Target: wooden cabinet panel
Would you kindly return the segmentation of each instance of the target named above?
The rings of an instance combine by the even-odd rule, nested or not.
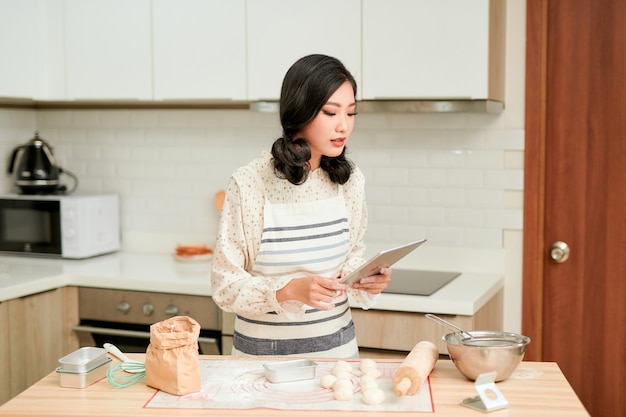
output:
[[[77,292],[75,287],[65,287],[0,303],[0,318],[5,329],[0,357],[0,361],[8,361],[8,365],[0,374],[0,385],[3,395],[7,394],[11,397],[16,395],[58,367],[58,359],[78,348],[78,341],[71,329],[78,322],[77,307]]]
[[[232,350],[233,342],[234,326],[235,322],[236,314],[227,312],[222,312],[222,350],[223,354],[229,355]]]
[[[0,374],[0,405],[7,401],[12,397],[11,393],[10,376],[10,369],[11,361],[9,349],[10,349],[10,338],[8,333],[9,317],[9,313],[8,311],[9,301],[0,302],[0,327],[2,334],[0,337],[0,367],[3,371]]]
[[[425,340],[431,341],[437,345],[441,354],[447,354],[447,350],[441,338],[450,331],[426,318],[424,313],[417,313],[393,311],[373,310],[352,309],[353,320],[355,324],[358,342],[360,347],[378,349],[409,351],[420,341]],[[501,290],[473,316],[449,315],[441,315],[441,317],[466,330],[502,330],[502,322],[503,291]]]

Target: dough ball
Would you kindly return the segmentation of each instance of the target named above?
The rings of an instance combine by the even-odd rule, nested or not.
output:
[[[362,375],[360,383],[361,387],[361,391],[364,391],[368,388],[378,388],[378,382],[376,382],[376,378],[370,375]]]
[[[335,364],[333,368],[332,373],[336,375],[337,372],[342,372],[340,371],[352,373],[352,365],[346,361],[340,360]]]
[[[372,359],[363,359],[360,364],[360,367],[361,371],[368,369],[377,368],[377,363]]]
[[[334,390],[334,398],[339,401],[348,401],[352,399],[353,395],[353,391],[351,387],[349,389],[343,388]]]
[[[365,380],[361,380],[360,385],[361,391],[365,391],[365,390],[378,388],[378,384],[376,380],[377,379],[369,378]]]
[[[362,377],[365,376],[369,376],[374,378],[375,379],[380,378],[382,374],[382,373],[379,369],[375,368],[367,368],[369,369],[362,370]]]
[[[352,381],[349,379],[337,379],[333,385],[333,388],[335,391],[344,389],[348,389],[351,391],[353,390]]]
[[[335,375],[329,374],[325,374],[327,375],[322,376],[320,380],[320,384],[323,388],[332,389],[335,382],[336,382],[337,378]]]
[[[336,376],[338,380],[339,379],[351,379],[352,375],[351,373],[341,369],[334,373],[334,376]]]
[[[377,388],[371,388],[362,392],[362,402],[369,405],[378,405],[384,402],[385,398],[385,394],[381,389]]]

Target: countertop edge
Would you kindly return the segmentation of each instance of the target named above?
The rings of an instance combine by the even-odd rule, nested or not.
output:
[[[210,264],[194,265],[179,264],[171,259],[160,255],[142,255],[117,253],[101,257],[80,261],[72,261],[11,257],[0,257],[0,263],[7,263],[17,269],[21,268],[27,279],[22,280],[14,278],[12,282],[2,282],[2,274],[0,274],[0,302],[23,297],[65,286],[73,286],[205,296],[211,296],[210,279]],[[473,315],[504,287],[504,278],[502,274],[465,272],[454,281],[429,296],[418,296],[383,293],[370,309],[377,310],[412,312],[429,312],[437,314]],[[351,303],[351,307],[360,307]]]

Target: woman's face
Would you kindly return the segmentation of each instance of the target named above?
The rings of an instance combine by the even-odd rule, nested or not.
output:
[[[354,92],[351,84],[347,80],[339,88],[328,100],[314,119],[298,133],[297,137],[303,138],[309,145],[311,152],[311,158],[309,161],[311,171],[319,168],[322,156],[334,157],[339,156],[342,152],[346,143],[350,136],[354,127],[356,111],[356,103],[354,97]]]

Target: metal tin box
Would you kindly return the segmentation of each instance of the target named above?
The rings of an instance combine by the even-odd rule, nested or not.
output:
[[[106,357],[106,361],[97,367],[85,372],[74,372],[65,370],[59,367],[56,370],[59,376],[59,382],[62,387],[73,388],[85,388],[106,377],[106,373],[113,359]]]
[[[276,383],[289,382],[309,379],[313,379],[315,376],[316,363],[310,360],[303,359],[301,360],[294,360],[274,362],[264,363],[265,373],[265,377],[271,382]]]
[[[106,349],[94,347],[83,347],[59,359],[60,368],[65,372],[80,373],[85,373],[93,369],[98,367],[106,362],[108,358]]]

